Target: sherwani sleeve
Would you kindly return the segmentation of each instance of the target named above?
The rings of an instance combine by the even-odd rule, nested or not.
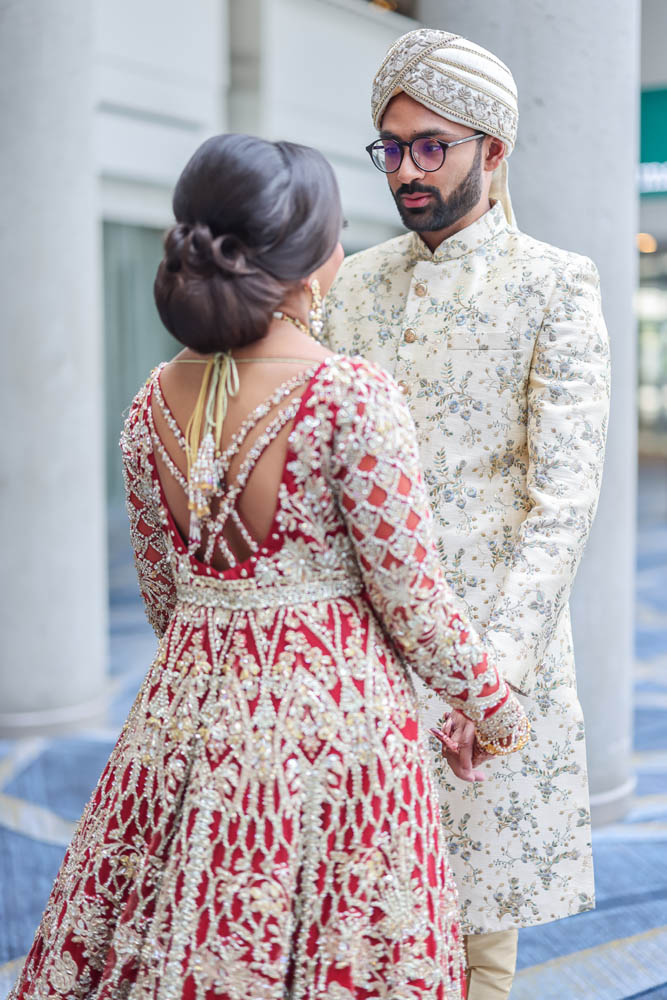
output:
[[[571,587],[593,520],[600,490],[609,404],[609,354],[607,333],[601,310],[598,273],[591,261],[580,256],[560,271],[536,341],[527,388],[527,436],[528,454],[527,491],[529,510],[519,529],[506,574],[490,614],[485,639],[507,682],[526,695],[533,694],[546,646],[552,638],[568,602]]]

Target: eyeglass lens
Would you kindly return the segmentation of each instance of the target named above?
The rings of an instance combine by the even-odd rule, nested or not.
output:
[[[428,137],[420,137],[412,142],[412,157],[417,166],[427,171],[433,171],[439,169],[445,159],[445,150],[434,140]],[[402,146],[393,140],[387,139],[378,141],[373,147],[373,159],[375,164],[379,169],[389,173],[396,171],[400,166],[402,158]]]

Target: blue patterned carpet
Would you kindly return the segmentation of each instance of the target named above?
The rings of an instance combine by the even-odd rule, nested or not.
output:
[[[637,604],[634,761],[638,782],[632,811],[622,823],[599,829],[594,835],[597,906],[596,911],[520,932],[518,971],[510,1000],[667,1000],[667,466],[643,468],[640,478],[640,523],[637,565]],[[113,701],[109,728],[58,740],[33,739],[0,745],[0,996],[5,996],[30,945],[53,880],[76,821],[100,773],[155,649],[154,637],[143,618],[127,543],[124,515],[112,517],[110,555],[111,626],[110,648]]]

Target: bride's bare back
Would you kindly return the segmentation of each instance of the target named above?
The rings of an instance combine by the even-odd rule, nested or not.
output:
[[[211,501],[211,519],[202,526],[201,542],[195,553],[198,558],[220,570],[247,559],[266,539],[274,517],[292,423],[307,383],[319,366],[331,353],[316,342],[296,332],[272,333],[249,347],[234,352],[239,378],[238,393],[229,397],[219,447],[220,458],[216,466],[221,478]],[[187,463],[184,434],[198,398],[207,361],[190,351],[185,351],[161,370],[152,410],[155,439],[155,460],[167,505],[185,542],[189,542],[190,518],[187,490]]]

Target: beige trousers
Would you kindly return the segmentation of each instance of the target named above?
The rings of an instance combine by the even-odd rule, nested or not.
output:
[[[464,936],[467,967],[468,1000],[505,1000],[509,996],[515,972],[517,952],[518,930],[511,929],[504,931]]]

